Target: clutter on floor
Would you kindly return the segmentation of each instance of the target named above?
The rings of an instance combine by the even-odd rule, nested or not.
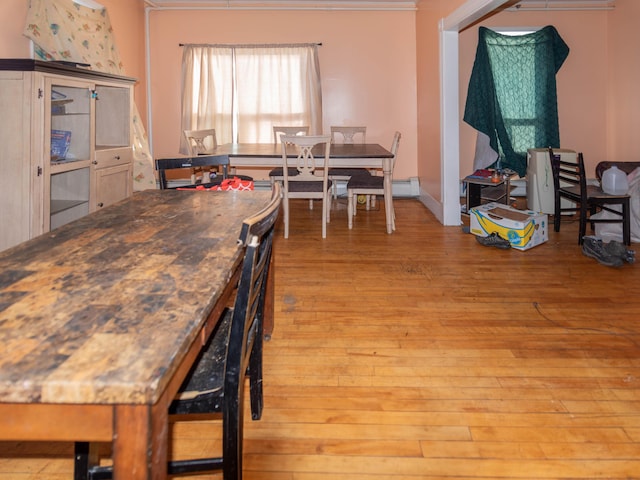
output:
[[[547,214],[526,210],[519,210],[503,204],[492,202],[470,209],[470,232],[479,237],[486,237],[495,233],[499,238],[509,241],[511,248],[523,251],[546,242],[548,238],[548,218]],[[493,242],[498,242],[494,238]]]
[[[582,252],[585,256],[596,259],[601,264],[606,266],[617,267],[622,266],[625,262],[630,264],[635,262],[635,251],[629,249],[622,243],[614,240],[609,242],[603,242],[603,240],[594,236],[583,236]]]

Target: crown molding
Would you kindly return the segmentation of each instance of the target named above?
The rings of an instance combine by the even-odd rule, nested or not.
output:
[[[416,1],[412,0],[145,0],[147,8],[163,10],[319,10],[363,10],[412,11],[417,10]]]

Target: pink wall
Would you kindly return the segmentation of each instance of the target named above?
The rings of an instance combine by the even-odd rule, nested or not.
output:
[[[28,39],[22,35],[25,24],[28,2],[24,0],[4,0],[0,2],[0,58],[30,58],[30,44]]]
[[[611,160],[636,161],[640,160],[640,57],[638,53],[638,47],[640,43],[640,2],[636,0],[616,0],[616,10],[608,14],[608,35],[607,39],[609,59],[606,72],[608,84],[607,97],[608,106],[607,125],[607,145],[606,158]],[[599,65],[593,65],[594,69]]]
[[[135,97],[143,122],[146,118],[146,93],[144,87],[145,68],[144,61],[144,0],[99,0],[99,2],[107,8],[120,54],[126,70],[126,75],[139,79],[135,92]],[[28,7],[28,0],[0,0],[0,58],[30,58],[30,41],[23,34]]]
[[[416,52],[415,13],[411,11],[396,12],[334,11],[306,11],[162,10],[150,12],[151,74],[153,121],[153,155],[171,155],[178,151],[180,132],[180,82],[182,50],[178,43],[274,43],[321,42],[320,54],[325,132],[333,124],[367,125],[367,141],[390,146],[394,131],[399,130],[403,135],[394,177],[402,179],[417,175],[416,158]]]
[[[418,101],[418,172],[421,189],[437,200],[441,198],[441,171],[440,160],[441,154],[440,131],[440,50],[439,23],[466,0],[432,0],[419,2],[416,22],[416,26]]]

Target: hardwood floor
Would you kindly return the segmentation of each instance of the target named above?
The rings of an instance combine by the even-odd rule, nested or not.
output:
[[[321,239],[320,207],[309,211],[305,200],[292,204],[290,239],[284,240],[280,224],[275,245],[276,323],[272,339],[265,344],[264,363],[265,410],[261,421],[245,420],[245,480],[277,480],[560,479],[640,479],[640,271],[637,264],[610,269],[583,255],[577,243],[577,224],[565,222],[559,235],[551,230],[549,242],[525,252],[482,247],[459,227],[444,227],[416,200],[396,200],[397,231],[391,235],[385,233],[384,210],[358,212],[353,230],[348,231],[344,199],[338,199],[325,240]],[[0,442],[0,480],[71,479],[71,446],[67,444],[32,444]],[[207,448],[219,446],[211,423],[174,424],[174,454],[199,454]]]

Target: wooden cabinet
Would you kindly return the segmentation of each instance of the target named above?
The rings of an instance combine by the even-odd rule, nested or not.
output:
[[[0,193],[0,251],[60,226],[131,195],[133,187],[133,163],[131,121],[134,79],[78,68],[55,62],[17,59],[0,59]]]

